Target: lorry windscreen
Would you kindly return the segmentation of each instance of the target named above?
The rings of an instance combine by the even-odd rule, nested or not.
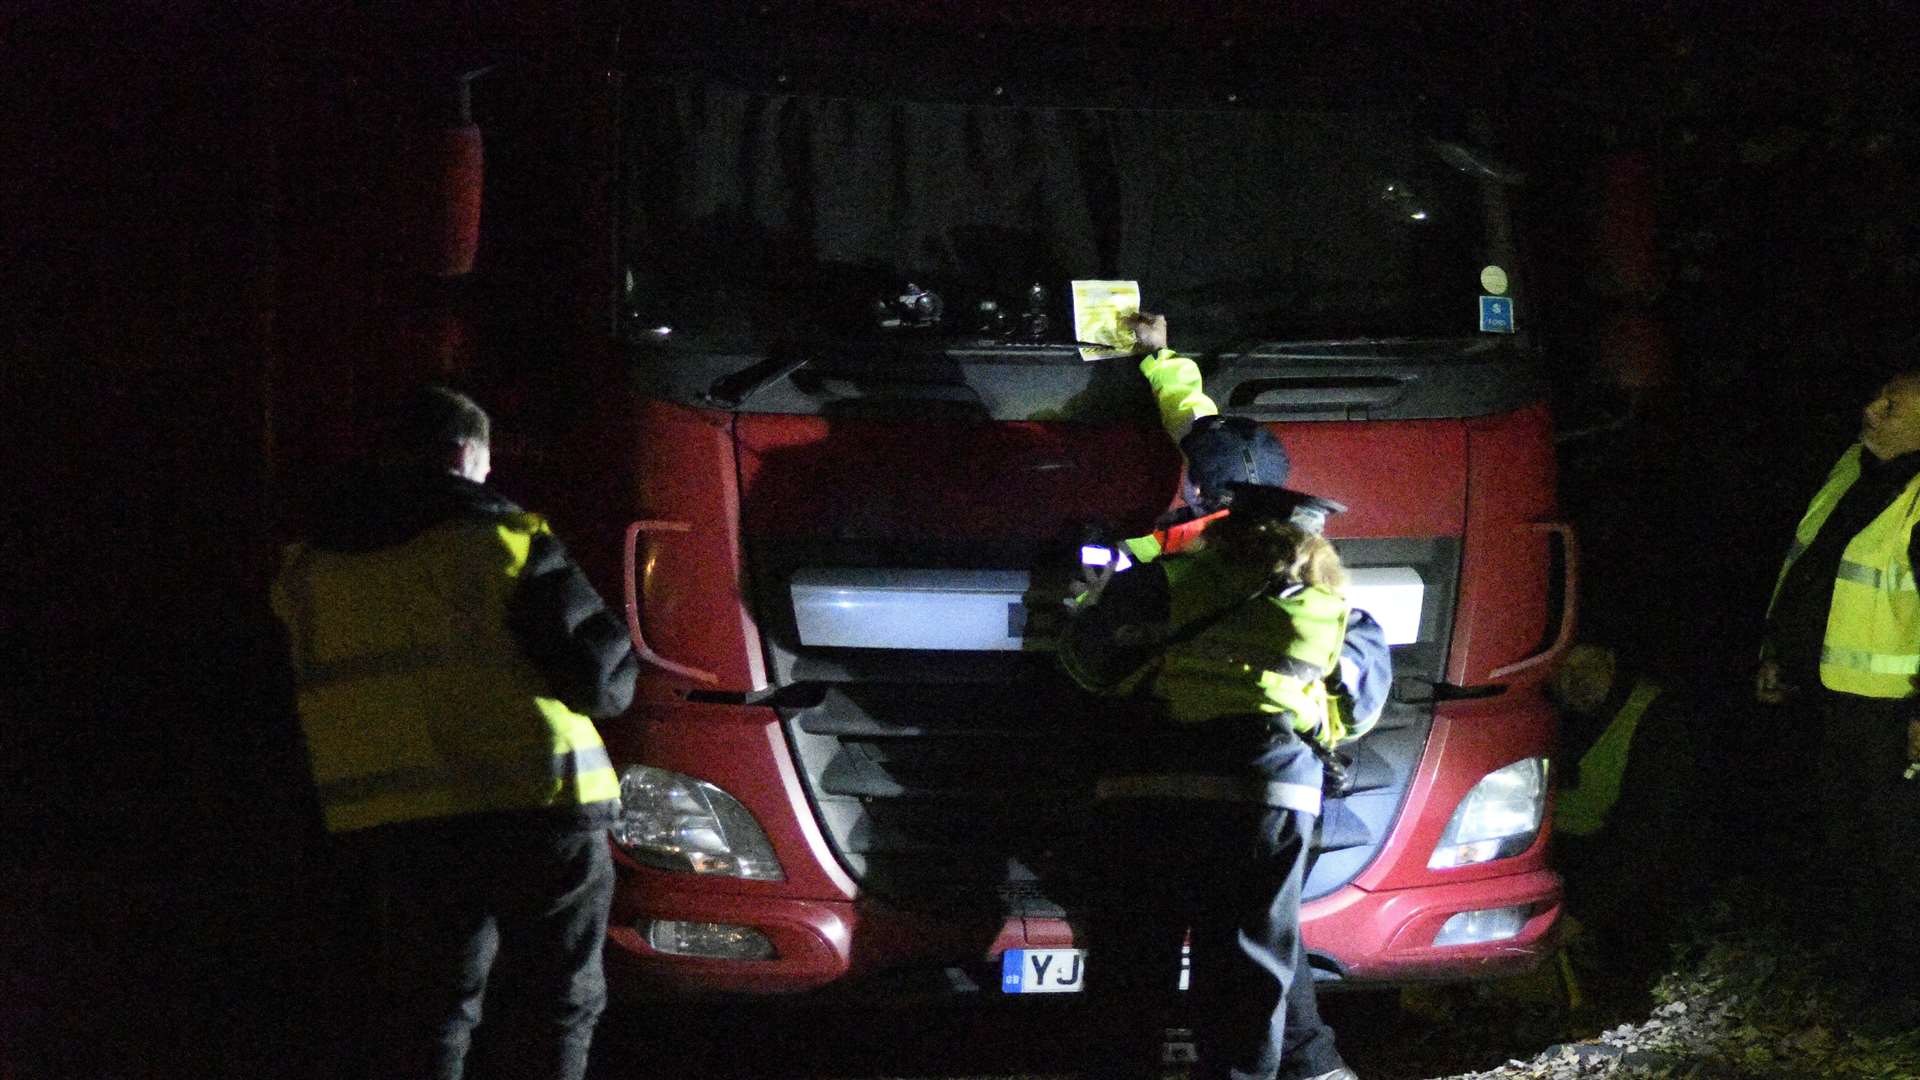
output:
[[[1069,107],[789,91],[704,72],[652,71],[630,78],[622,109],[626,175],[622,227],[625,303],[634,327],[670,327],[677,350],[762,357],[774,343],[913,333],[1031,344],[1072,340],[1067,282],[1091,277],[1139,280],[1145,307],[1177,313],[1179,343],[1187,350],[1229,349],[1253,336],[1297,339],[1446,337],[1471,334],[1482,267],[1498,262],[1501,228],[1490,220],[1486,184],[1428,137],[1435,125],[1407,110],[1285,111],[1237,107]],[[902,304],[912,287],[936,298]]]

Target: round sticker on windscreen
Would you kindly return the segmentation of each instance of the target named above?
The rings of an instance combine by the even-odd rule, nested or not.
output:
[[[1480,271],[1480,281],[1486,293],[1497,296],[1504,295],[1508,287],[1508,278],[1506,272],[1500,267],[1496,265],[1487,265]]]

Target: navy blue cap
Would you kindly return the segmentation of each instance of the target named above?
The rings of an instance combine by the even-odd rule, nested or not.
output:
[[[1339,502],[1278,486],[1234,482],[1228,486],[1228,503],[1235,516],[1252,515],[1260,517],[1285,519],[1311,533],[1322,533],[1327,518],[1333,514],[1345,511],[1347,507]]]
[[[1289,458],[1277,437],[1263,425],[1244,417],[1213,416],[1199,418],[1179,446],[1187,462],[1187,476],[1190,487],[1189,501],[1202,509],[1214,509],[1223,504],[1229,485],[1240,483],[1282,487],[1291,471]]]

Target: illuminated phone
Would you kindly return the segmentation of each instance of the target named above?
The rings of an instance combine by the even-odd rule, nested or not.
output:
[[[1103,567],[1112,564],[1116,572],[1126,569],[1132,565],[1132,561],[1126,553],[1100,544],[1082,544],[1080,551],[1081,562],[1084,566],[1095,567]]]

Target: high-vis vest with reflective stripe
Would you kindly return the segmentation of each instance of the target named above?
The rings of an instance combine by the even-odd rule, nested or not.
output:
[[[1894,501],[1848,542],[1838,567],[1820,661],[1821,682],[1829,689],[1868,697],[1901,698],[1916,696],[1915,676],[1920,674],[1920,593],[1917,589],[1908,549],[1916,524],[1920,524],[1920,476],[1914,477]],[[1795,560],[1810,546],[1844,494],[1860,478],[1862,446],[1856,443],[1839,459],[1822,488],[1815,495],[1797,529],[1796,538],[1776,581],[1775,596]]]
[[[1140,369],[1154,395],[1158,412],[1164,428],[1177,445],[1184,438],[1197,418],[1218,414],[1217,406],[1203,390],[1203,380],[1197,365],[1193,360],[1164,348],[1141,359]]]
[[[1618,800],[1634,737],[1640,721],[1662,690],[1656,685],[1642,679],[1636,682],[1628,697],[1601,735],[1578,761],[1579,786],[1559,791],[1554,810],[1554,826],[1557,831],[1576,836],[1591,836],[1602,829],[1613,806]]]
[[[1302,587],[1282,596],[1264,598],[1241,606],[1204,632],[1167,650],[1159,679],[1159,690],[1169,703],[1169,717],[1177,723],[1198,724],[1222,716],[1254,713],[1287,714],[1293,730],[1309,734],[1338,724],[1338,714],[1330,709],[1324,676],[1337,667],[1348,607],[1344,597],[1324,589]],[[1247,595],[1260,579],[1204,553],[1196,556],[1168,556],[1158,562],[1167,574],[1172,599],[1170,625],[1176,629],[1204,618]],[[1344,732],[1328,731],[1324,740],[1334,743]]]
[[[289,630],[299,689],[299,711],[328,829],[337,833],[391,823],[480,812],[585,806],[619,798],[619,782],[593,723],[555,699],[506,626],[506,609],[535,537],[548,528],[536,514],[450,520],[396,547],[346,554],[295,545],[273,585],[273,606]]]

